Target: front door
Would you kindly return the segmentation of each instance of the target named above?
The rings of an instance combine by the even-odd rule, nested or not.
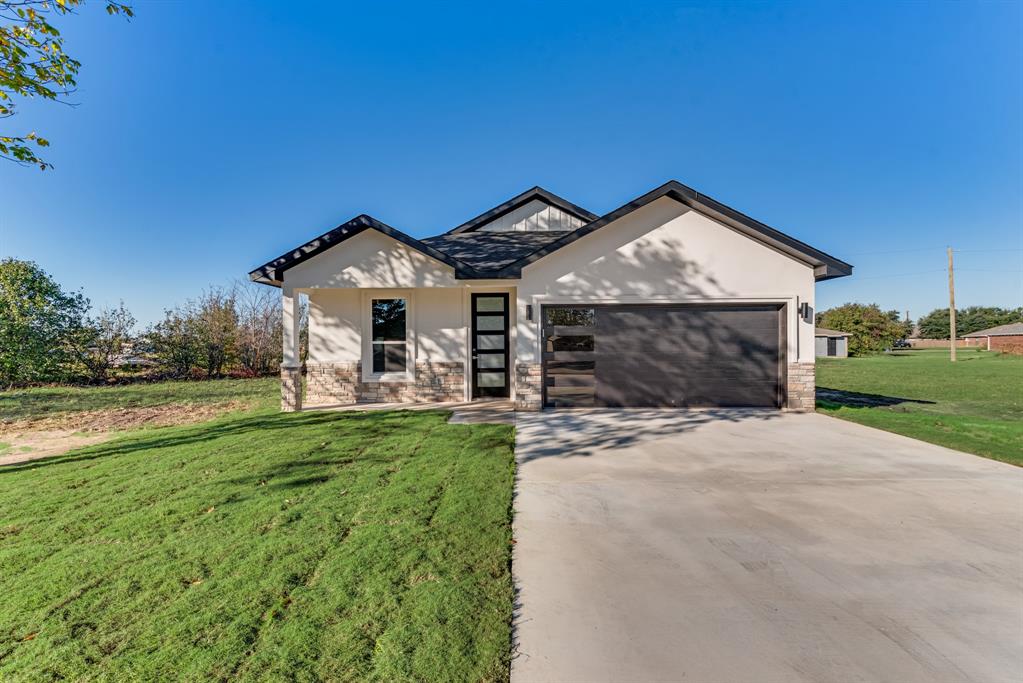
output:
[[[471,346],[472,382],[472,398],[501,397],[506,398],[510,396],[509,387],[509,296],[505,293],[497,294],[472,294],[472,342]]]

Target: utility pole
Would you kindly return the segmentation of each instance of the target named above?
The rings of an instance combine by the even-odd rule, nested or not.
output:
[[[949,298],[950,328],[950,358],[951,362],[956,362],[956,316],[954,292],[954,278],[953,255],[953,249],[948,246],[948,276]]]

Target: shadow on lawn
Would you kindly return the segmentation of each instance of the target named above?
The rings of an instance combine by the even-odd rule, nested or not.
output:
[[[861,408],[878,407],[889,407],[905,403],[929,405],[934,405],[935,401],[914,399],[856,392],[823,387],[816,387],[816,400],[843,407]]]
[[[164,428],[143,432],[65,455],[0,467],[0,475],[31,469],[67,463],[74,463],[211,441],[225,437],[239,436],[259,432],[269,443],[281,437],[282,431],[319,426],[333,423],[358,429],[368,436],[378,433],[383,434],[396,428],[410,413],[402,411],[381,411],[377,412],[322,412],[272,413],[217,420],[187,427]],[[305,459],[304,466],[339,464],[335,460],[319,462]],[[425,415],[433,411],[420,411],[415,415]]]

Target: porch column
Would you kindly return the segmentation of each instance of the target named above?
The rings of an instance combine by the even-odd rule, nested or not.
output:
[[[298,303],[298,294],[286,286],[282,286],[283,359],[281,370],[281,409],[285,412],[301,410],[302,390],[302,384],[299,347],[300,331],[300,313]]]

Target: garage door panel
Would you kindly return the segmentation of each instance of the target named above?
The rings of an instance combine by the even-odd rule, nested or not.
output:
[[[681,356],[666,356],[655,360],[649,361],[612,355],[607,356],[599,355],[595,364],[600,368],[594,373],[607,381],[613,371],[615,375],[629,375],[637,377],[662,377],[676,381],[683,379],[712,380],[720,378],[729,380],[760,379],[775,381],[777,376],[777,369],[775,361],[752,364],[736,360],[730,361],[694,359]]]
[[[607,407],[717,407],[721,408],[738,407],[775,407],[776,384],[771,382],[749,383],[740,388],[735,388],[717,385],[698,385],[692,388],[666,384],[651,384],[639,390],[633,384],[626,391],[619,387],[598,385],[595,395],[596,405]]]
[[[780,406],[784,345],[784,334],[779,306],[674,306],[652,305],[618,306],[589,306],[594,312],[591,323],[584,327],[562,326],[544,329],[546,349],[564,348],[573,342],[558,338],[578,336],[583,329],[593,337],[592,351],[544,353],[544,383],[548,405],[567,405],[578,398],[600,406],[621,407],[675,406],[680,407]],[[591,398],[572,390],[593,386]],[[572,319],[567,315],[558,315],[559,320]],[[564,381],[573,374],[578,380]]]

